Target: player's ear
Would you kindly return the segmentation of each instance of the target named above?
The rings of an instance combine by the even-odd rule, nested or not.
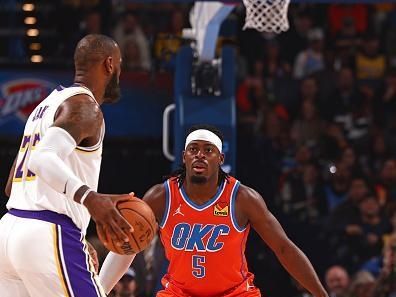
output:
[[[220,159],[220,165],[223,165],[225,160],[225,154],[223,153],[221,153],[219,157]]]
[[[105,61],[105,67],[106,71],[108,74],[112,74],[114,70],[113,60],[112,56],[108,56]]]
[[[183,150],[182,153],[182,159],[184,165],[185,163],[185,150]]]

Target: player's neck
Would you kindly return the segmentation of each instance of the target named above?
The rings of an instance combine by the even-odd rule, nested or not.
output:
[[[189,198],[198,205],[203,204],[215,196],[218,190],[218,182],[217,178],[212,180],[210,178],[207,182],[200,184],[202,183],[193,183],[189,180],[187,180],[188,178],[187,177],[183,185],[185,191]]]
[[[88,79],[85,75],[81,75],[77,73],[75,76],[74,81],[75,84],[78,84],[90,90],[94,96],[99,105],[103,105],[102,104],[104,101],[104,94],[105,90],[98,89],[95,85],[98,85],[90,82],[95,80],[91,79]]]

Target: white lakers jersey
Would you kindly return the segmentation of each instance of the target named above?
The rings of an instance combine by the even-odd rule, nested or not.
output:
[[[81,86],[74,85],[68,88],[58,87],[32,111],[25,125],[24,133],[17,159],[10,198],[7,204],[8,209],[14,208],[24,210],[48,210],[66,215],[71,218],[76,225],[85,234],[90,218],[88,211],[84,206],[66,198],[66,196],[54,190],[45,182],[28,169],[26,165],[30,157],[31,151],[35,149],[40,140],[45,134],[48,128],[53,124],[55,115],[58,108],[64,101],[73,96],[79,94],[86,94],[93,98],[91,91]],[[104,134],[104,125],[103,123],[101,136],[99,141],[95,146],[89,147],[78,147],[63,161],[74,173],[83,182],[93,190],[97,190],[101,162],[102,150],[102,145]]]

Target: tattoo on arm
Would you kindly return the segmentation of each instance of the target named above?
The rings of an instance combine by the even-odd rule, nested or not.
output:
[[[65,101],[59,108],[55,116],[54,126],[62,128],[68,132],[75,140],[77,144],[80,144],[84,139],[92,137],[97,137],[103,121],[103,115],[100,108],[94,99],[85,94],[81,94],[72,97]]]

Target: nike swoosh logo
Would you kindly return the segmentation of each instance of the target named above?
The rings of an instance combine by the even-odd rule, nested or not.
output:
[[[68,181],[67,181],[64,188],[63,194],[66,194],[66,189]]]

